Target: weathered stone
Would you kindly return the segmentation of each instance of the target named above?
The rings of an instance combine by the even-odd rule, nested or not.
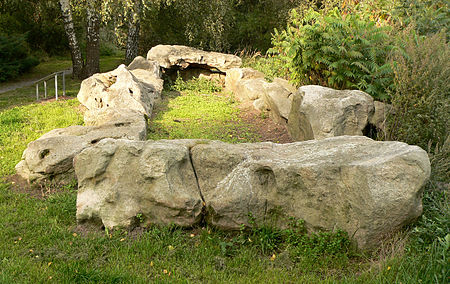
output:
[[[148,71],[153,74],[154,77],[161,78],[161,72],[160,67],[157,61],[150,61],[141,56],[137,56],[128,66],[127,69],[131,71],[134,70],[139,70],[139,69]]]
[[[235,93],[238,84],[241,80],[254,79],[262,79],[266,76],[262,72],[249,68],[233,68],[229,70],[228,70],[226,74],[225,81],[225,91],[229,91],[230,92]]]
[[[80,102],[89,109],[96,109],[112,107],[113,108],[126,108],[138,111],[150,117],[153,107],[154,100],[160,96],[159,90],[150,88],[145,84],[141,83],[131,72],[126,69],[125,65],[121,65],[116,69],[107,73],[95,74],[82,82],[80,90],[77,97]]]
[[[86,126],[99,126],[107,124],[134,124],[138,124],[145,132],[146,126],[146,121],[145,116],[141,113],[134,110],[129,109],[113,108],[105,108],[101,109],[97,109],[87,110],[84,114],[84,121]]]
[[[130,71],[137,80],[147,88],[147,90],[152,90],[152,96],[156,99],[160,99],[163,88],[164,82],[165,81],[155,76],[152,72],[142,69],[133,69],[135,70],[130,70]]]
[[[111,228],[119,226],[126,227],[136,226],[140,222],[146,224],[175,224],[181,226],[192,226],[200,220],[202,207],[202,201],[195,175],[190,158],[189,147],[193,145],[196,141],[155,141],[137,142],[122,140],[105,139],[95,146],[85,150],[76,156],[74,164],[79,186],[77,200],[77,223],[92,223]]]
[[[259,98],[261,99],[258,99],[254,101],[253,102],[253,107],[258,110],[260,111],[264,111],[268,110],[266,106],[265,102],[263,98]]]
[[[375,126],[378,130],[385,131],[385,124],[386,118],[389,113],[392,113],[392,106],[378,101],[374,101],[374,112],[373,114],[370,118],[369,123]]]
[[[264,79],[260,78],[256,78],[258,79],[252,79],[242,80],[238,81],[234,93],[235,98],[242,102],[254,101],[260,98],[263,98],[265,91],[264,84],[266,83]]]
[[[353,90],[345,90],[341,91],[319,86],[309,85],[300,87],[300,91],[304,93],[300,107],[296,110],[291,108],[291,112],[296,111],[301,113],[303,121],[309,121],[313,134],[313,139],[320,139],[337,136],[346,135],[363,135],[363,130],[368,123],[368,119],[372,116],[374,109],[373,97],[361,91]],[[310,128],[305,125],[304,128]]]
[[[292,94],[292,98],[291,109],[288,118],[287,127],[289,134],[294,141],[303,141],[310,140],[314,139],[314,134],[309,121],[305,113],[302,112],[300,107],[302,103],[304,92],[300,90],[296,91],[298,92]]]
[[[153,89],[156,90],[157,96],[155,97],[159,98],[162,91],[164,82],[161,78],[161,69],[157,61],[150,61],[141,56],[138,56],[131,62],[127,68],[135,77],[149,89]]]
[[[189,67],[197,67],[202,66],[203,68],[214,69],[226,73],[227,70],[232,68],[241,67],[242,61],[238,56],[214,52],[208,52],[185,46],[175,45],[158,45],[149,50],[147,56],[147,60],[157,61],[159,65],[165,68],[178,68],[185,69]]]
[[[274,78],[272,82],[278,84],[282,86],[291,93],[295,93],[299,90],[297,88],[286,80],[281,78]]]
[[[266,106],[271,110],[270,114],[273,120],[279,123],[286,123],[291,109],[293,89],[295,89],[287,81],[280,79],[271,83],[265,83],[263,86],[265,91],[263,96]]]
[[[232,145],[219,142],[198,145],[192,148],[191,155],[201,191],[207,207],[206,221],[213,226],[224,229],[240,229],[242,224],[250,226],[254,219],[257,225],[272,219],[272,225],[282,228],[286,227],[290,217],[304,220],[309,230],[327,230],[342,229],[355,238],[360,248],[366,249],[375,247],[384,235],[398,229],[418,217],[422,213],[421,189],[430,175],[430,163],[426,152],[417,146],[412,146],[399,142],[378,142],[366,137],[355,137],[343,136],[328,139],[284,144],[265,143]]]
[[[119,123],[108,123],[101,126],[72,126],[60,129],[55,129],[45,134],[38,139],[29,143],[22,156],[22,160],[16,166],[16,170],[17,174],[30,182],[54,179],[62,183],[69,182],[74,178],[73,165],[73,160],[74,156],[86,148],[92,146],[105,138],[123,138],[135,140],[141,140],[146,139],[146,125],[141,123],[133,122],[123,122]]]

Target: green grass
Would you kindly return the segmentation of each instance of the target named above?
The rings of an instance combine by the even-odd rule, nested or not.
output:
[[[28,143],[35,140],[45,133],[56,128],[61,128],[73,125],[79,125],[83,123],[82,115],[78,108],[79,104],[77,100],[74,99],[70,100],[63,100],[46,103],[32,104],[20,107],[11,108],[0,112],[0,176],[4,176],[14,174],[14,166],[20,161],[22,153],[25,149]]]
[[[259,137],[250,130],[250,126],[243,123],[239,120],[239,110],[237,107],[238,103],[231,98],[220,94],[221,87],[205,79],[193,80],[188,83],[184,83],[181,79],[177,79],[173,86],[170,87],[171,91],[165,91],[163,94],[163,100],[154,110],[157,114],[152,121],[150,125],[148,139],[182,139],[186,138],[197,139],[211,139],[234,143],[241,142],[253,142],[258,141]]]
[[[125,231],[116,230],[109,235],[102,233],[86,235],[74,234],[76,191],[70,188],[41,200],[13,192],[4,183],[0,188],[0,223],[3,227],[0,231],[0,283],[38,283],[47,282],[51,276],[53,281],[65,283],[146,283],[150,281],[175,282],[226,282],[255,283],[267,281],[282,283],[289,282],[293,280],[313,283],[319,280],[331,280],[338,270],[339,277],[351,278],[359,264],[350,264],[347,258],[338,254],[313,258],[305,255],[303,259],[289,257],[295,247],[287,247],[288,242],[279,243],[271,230],[228,234],[207,228],[198,228],[194,231],[168,227],[153,227],[144,232],[138,238]],[[261,245],[276,242],[278,247],[263,251]],[[324,263],[317,267],[316,262]]]
[[[0,87],[10,85],[22,81],[38,79],[46,76],[56,71],[60,71],[69,68],[71,64],[70,58],[65,58],[57,57],[41,63],[29,72],[12,81],[0,84]],[[36,101],[36,89],[34,85],[28,87],[17,89],[0,94],[0,110],[15,106],[28,104]],[[100,62],[101,72],[106,72],[114,69],[124,61],[122,57],[116,56],[110,56],[108,57],[101,58]],[[75,97],[78,93],[81,81],[73,79],[70,76],[66,76],[66,96]],[[47,98],[55,98],[54,83],[54,79],[48,81],[48,91]],[[44,87],[42,82],[39,86],[40,99],[44,99]],[[60,76],[58,83],[58,93],[60,97],[62,94],[62,79]]]

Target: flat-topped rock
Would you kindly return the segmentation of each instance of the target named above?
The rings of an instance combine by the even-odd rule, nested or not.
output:
[[[329,139],[283,144],[264,143],[246,144],[228,144],[220,142],[212,142],[208,144],[200,144],[192,148],[192,157],[202,195],[206,203],[207,224],[226,230],[237,230],[243,225],[264,224],[265,220],[273,220],[272,225],[282,228],[287,227],[290,217],[303,220],[309,230],[327,230],[342,229],[355,238],[360,248],[373,248],[387,234],[416,219],[422,213],[421,188],[430,176],[430,163],[426,152],[419,147],[397,142],[378,142],[366,137],[343,136]]]
[[[158,45],[149,50],[147,56],[147,60],[153,61],[157,61],[161,67],[169,69],[174,68],[185,69],[189,67],[199,67],[207,69],[217,69],[218,71],[226,73],[226,71],[232,68],[241,67],[242,61],[239,57],[234,55],[215,52],[209,52],[185,46],[177,45]]]
[[[426,152],[418,147],[398,142],[378,142],[366,137],[342,136],[338,137],[287,144],[264,143],[230,144],[216,141],[198,140],[134,141],[106,139],[78,154],[75,159],[75,168],[79,183],[77,206],[77,219],[79,223],[93,223],[111,228],[118,226],[133,227],[138,218],[146,224],[176,224],[189,227],[204,219],[209,225],[226,230],[238,230],[243,226],[261,225],[271,219],[270,225],[285,229],[292,218],[303,220],[310,231],[342,229],[355,239],[359,247],[365,249],[373,248],[387,234],[397,230],[416,219],[422,213],[421,188],[430,176],[430,163]]]

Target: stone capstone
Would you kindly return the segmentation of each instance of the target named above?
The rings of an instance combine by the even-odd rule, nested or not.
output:
[[[77,156],[74,163],[76,175],[78,179],[77,216],[78,224],[89,223],[103,225],[108,228],[136,226],[141,222],[147,224],[174,224],[185,227],[194,225],[201,219],[202,201],[191,160],[189,147],[193,141],[149,141],[141,142],[122,140],[105,139],[93,147],[86,149]]]
[[[79,223],[90,222],[108,227],[123,226],[135,226],[137,218],[146,224],[177,224],[181,226],[190,226],[203,220],[209,225],[228,230],[237,230],[244,226],[260,225],[270,220],[272,226],[285,229],[292,218],[303,220],[310,231],[342,229],[354,238],[360,248],[374,248],[385,235],[398,229],[418,217],[422,213],[421,188],[430,176],[430,164],[427,154],[421,148],[398,142],[378,142],[366,137],[341,136],[332,138],[285,144],[262,143],[244,144],[230,144],[214,141],[179,140],[142,142],[106,139],[78,154],[75,159],[75,169],[79,182],[77,205],[77,219]]]
[[[232,68],[241,67],[242,61],[238,56],[214,52],[209,52],[185,46],[175,45],[158,45],[149,50],[147,56],[147,60],[153,61],[157,61],[161,67],[168,69],[172,68],[183,69],[190,67],[201,67],[205,69],[214,69],[225,73]]]

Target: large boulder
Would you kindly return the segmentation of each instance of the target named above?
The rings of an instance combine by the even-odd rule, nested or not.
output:
[[[154,77],[161,78],[161,73],[160,66],[157,61],[152,61],[148,60],[141,56],[137,56],[128,66],[127,69],[131,71],[134,70],[145,70],[153,74]]]
[[[225,81],[225,91],[229,91],[230,92],[235,93],[239,82],[242,80],[255,79],[264,79],[265,75],[261,72],[250,68],[233,68],[229,70],[228,70],[226,74]]]
[[[422,213],[421,189],[430,174],[430,163],[426,152],[419,147],[397,142],[377,142],[365,137],[342,136],[333,138],[287,144],[260,143],[235,145],[218,142],[198,145],[192,148],[191,155],[201,191],[206,204],[206,222],[221,229],[231,229],[238,230],[243,225],[261,224],[270,219],[272,225],[282,228],[287,226],[291,217],[304,220],[309,230],[327,230],[342,229],[355,238],[360,248],[373,248],[387,234],[398,229],[418,217]]]
[[[46,180],[55,180],[61,183],[66,183],[70,182],[75,178],[73,168],[73,158],[84,149],[94,145],[103,139],[108,138],[122,138],[134,140],[142,140],[146,139],[146,121],[141,121],[127,122],[127,121],[107,123],[100,126],[72,126],[60,129],[55,129],[45,134],[38,139],[29,143],[22,156],[22,160],[16,165],[16,171],[19,176],[30,182],[40,182]]]
[[[158,62],[154,61],[150,61],[141,56],[138,56],[131,62],[127,68],[134,76],[138,80],[143,84],[149,89],[154,89],[156,92],[156,98],[159,98],[161,93],[163,89],[163,85],[164,81],[161,78],[162,74]]]
[[[238,100],[242,102],[252,102],[258,99],[262,99],[264,96],[265,90],[264,86],[267,82],[262,78],[255,78],[251,79],[241,80],[237,82],[234,92],[234,97]]]
[[[277,78],[271,83],[264,83],[264,89],[265,91],[263,96],[265,104],[268,110],[270,110],[269,114],[273,120],[279,123],[285,123],[288,119],[291,108],[293,96],[292,95],[298,91],[284,79]]]
[[[303,98],[304,92],[300,90],[292,94],[291,109],[288,118],[287,127],[289,134],[294,141],[303,141],[310,140],[314,139],[314,133],[308,118],[305,113],[299,111]]]
[[[203,204],[190,157],[189,149],[197,142],[191,140],[134,142],[136,141],[105,139],[93,147],[87,149],[76,156],[74,164],[78,182],[77,211],[76,216],[79,224],[89,223],[108,228],[119,227],[132,227],[142,222],[146,224],[175,224],[181,226],[191,226],[200,221]]]
[[[95,74],[82,82],[80,90],[77,97],[80,102],[89,109],[116,108],[123,108],[135,110],[150,117],[153,108],[154,100],[160,96],[160,88],[149,86],[152,84],[144,84],[133,75],[124,65],[120,65],[117,69],[107,73]]]
[[[356,90],[336,90],[329,88],[313,85],[301,86],[299,90],[303,95],[300,104],[292,107],[289,116],[292,114],[302,117],[305,124],[310,124],[302,127],[311,128],[313,136],[307,139],[320,139],[337,136],[346,135],[363,135],[363,131],[374,111],[374,101],[372,97],[364,92]],[[290,132],[296,131],[291,124]]]
[[[153,61],[157,61],[161,67],[169,69],[173,68],[180,69],[185,69],[189,67],[199,67],[207,69],[217,69],[218,71],[226,73],[228,69],[240,67],[243,61],[237,56],[223,53],[202,51],[191,47],[176,45],[158,45],[149,50],[147,56],[147,60]]]

